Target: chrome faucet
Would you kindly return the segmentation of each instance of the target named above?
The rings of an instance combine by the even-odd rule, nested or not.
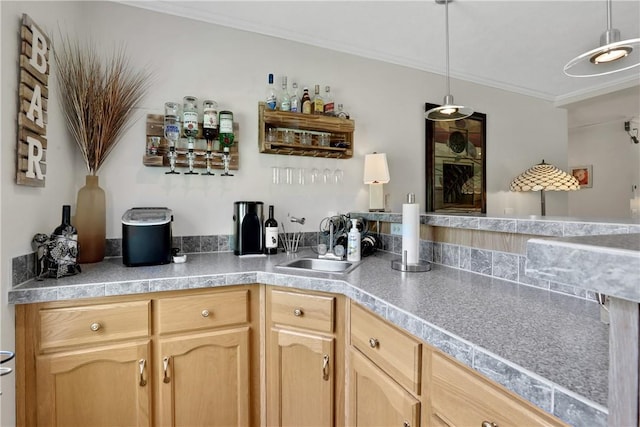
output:
[[[318,255],[318,258],[323,259],[338,260],[342,260],[342,257],[335,254],[334,251],[334,236],[333,238],[334,232],[334,226],[333,219],[329,217],[329,237],[328,248],[327,253],[323,255],[321,254]]]

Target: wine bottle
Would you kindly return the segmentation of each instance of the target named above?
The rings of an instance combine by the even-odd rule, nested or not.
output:
[[[265,254],[277,254],[278,240],[278,224],[274,217],[274,205],[269,205],[269,214],[268,218],[265,222]]]
[[[53,234],[57,236],[68,236],[72,238],[75,234],[75,240],[77,240],[77,231],[75,227],[71,224],[70,217],[71,219],[70,210],[70,205],[63,205],[62,210],[62,221],[60,225],[54,230]]]
[[[307,114],[311,114],[312,112],[312,102],[309,94],[309,90],[306,86],[303,89],[303,95],[301,100],[302,108],[302,113]]]

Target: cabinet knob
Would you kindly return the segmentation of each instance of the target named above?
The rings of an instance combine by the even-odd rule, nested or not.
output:
[[[379,341],[375,338],[370,338],[369,340],[369,344],[371,348],[375,348],[378,347],[379,343]]]
[[[209,317],[210,313],[209,311],[205,309],[201,313],[202,317],[206,318]]]
[[[404,421],[403,423],[403,427],[411,427],[410,423],[408,421]]]
[[[102,325],[100,323],[96,322],[95,322],[90,325],[90,330],[95,332],[101,329]]]
[[[494,422],[487,421],[483,421],[481,424],[481,427],[498,427],[498,425]]]
[[[304,314],[302,310],[299,308],[295,308],[297,309],[294,309],[293,313],[296,317],[300,317]]]

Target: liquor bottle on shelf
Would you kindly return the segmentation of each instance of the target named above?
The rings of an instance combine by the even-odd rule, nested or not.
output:
[[[319,115],[324,114],[324,101],[321,95],[320,94],[320,87],[319,85],[315,85],[315,94],[313,100],[313,114],[317,114]]]
[[[232,176],[234,175],[229,173],[230,157],[230,147],[234,144],[233,121],[233,113],[230,111],[221,111],[219,114],[219,141],[223,151],[223,162],[224,172],[220,175],[225,176]]]
[[[290,111],[293,112],[297,112],[295,113],[301,112],[300,100],[298,97],[298,87],[297,82],[293,82],[292,85],[292,91],[290,95]]]
[[[274,84],[274,78],[273,74],[268,74],[268,82],[266,94],[266,106],[271,110],[276,110],[277,106],[277,95],[276,90]]]
[[[278,242],[278,224],[274,217],[274,205],[269,205],[269,214],[268,218],[265,222],[265,254],[277,254]]]
[[[324,114],[329,116],[333,116],[335,112],[334,109],[334,101],[331,95],[330,90],[330,86],[325,86],[324,107]]]
[[[197,102],[197,98],[192,96],[185,96],[183,99],[183,131],[184,135],[187,139],[187,145],[188,151],[187,156],[189,171],[184,173],[188,175],[195,174],[194,170],[195,155],[194,151],[195,143],[195,139],[198,133],[198,123]]]
[[[211,165],[213,144],[218,135],[218,120],[217,103],[212,100],[205,100],[203,103],[203,135],[206,141],[207,146],[206,151],[206,172],[203,172],[202,175],[216,175],[212,172]]]
[[[344,108],[343,104],[338,104],[338,109],[336,115],[336,116],[340,118],[349,119],[350,117],[348,112],[344,110]]]
[[[302,113],[307,114],[311,114],[312,112],[312,102],[310,97],[308,88],[304,86],[303,91],[303,95],[301,99],[302,109]]]
[[[282,90],[279,98],[280,100],[280,111],[291,111],[290,97],[288,92],[287,77],[283,75],[282,80]]]
[[[175,171],[176,159],[177,156],[176,149],[177,142],[180,136],[180,124],[178,116],[178,104],[173,102],[165,102],[164,129],[164,134],[169,146],[169,151],[166,155],[169,157],[170,171],[164,173],[169,174],[179,174],[179,172]]]

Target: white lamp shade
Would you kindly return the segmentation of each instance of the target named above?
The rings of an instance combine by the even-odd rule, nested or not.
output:
[[[364,172],[364,184],[381,183],[388,183],[390,180],[387,158],[385,153],[374,153],[365,155]]]

